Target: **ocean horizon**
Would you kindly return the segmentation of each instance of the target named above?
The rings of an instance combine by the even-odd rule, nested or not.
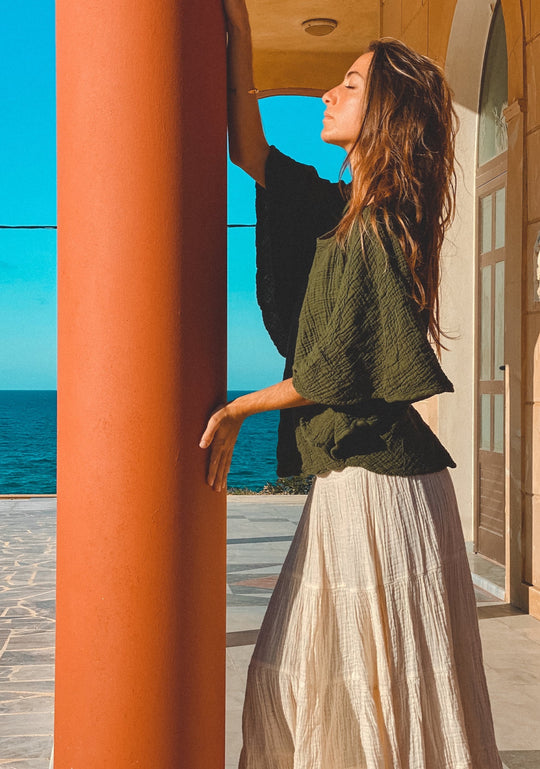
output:
[[[0,494],[56,494],[56,390],[0,390]],[[277,478],[275,459],[279,413],[272,411],[254,415],[245,421],[238,436],[228,479],[228,487],[259,491],[269,482],[275,482]],[[252,391],[248,390],[230,390],[227,394],[228,400]]]

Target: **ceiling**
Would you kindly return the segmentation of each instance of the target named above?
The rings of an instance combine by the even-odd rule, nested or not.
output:
[[[380,23],[381,5],[380,0],[247,0],[253,39],[255,86],[262,92],[261,96],[284,93],[320,94],[342,80],[344,74],[350,65],[367,47],[370,41],[380,36]],[[303,31],[302,22],[314,18],[329,18],[338,21],[336,29],[326,36],[314,36]]]

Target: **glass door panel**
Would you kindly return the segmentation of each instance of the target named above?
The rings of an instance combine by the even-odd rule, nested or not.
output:
[[[481,415],[480,438],[480,450],[491,451],[491,395],[484,393],[481,396]]]
[[[504,450],[504,394],[493,394],[493,451],[502,454]]]
[[[481,199],[481,253],[483,254],[491,251],[492,237],[492,196],[490,195]]]
[[[505,219],[506,205],[505,186],[496,191],[495,196],[495,250],[504,247],[505,243]]]
[[[491,380],[492,342],[492,269],[490,264],[481,269],[481,336],[480,343],[481,347],[480,356],[481,360],[480,369],[480,380]]]

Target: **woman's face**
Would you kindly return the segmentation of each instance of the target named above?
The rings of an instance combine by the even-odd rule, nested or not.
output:
[[[348,152],[352,147],[358,135],[364,111],[364,98],[370,62],[373,56],[373,51],[359,57],[353,64],[345,76],[343,82],[339,84],[324,94],[322,99],[326,107],[323,119],[323,128],[321,135],[323,141],[340,146]]]

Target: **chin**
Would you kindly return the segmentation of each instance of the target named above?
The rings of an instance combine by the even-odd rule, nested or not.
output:
[[[328,135],[325,128],[321,132],[320,137],[325,143],[340,147],[345,150],[346,149],[342,141],[338,140],[340,139],[333,138],[331,134]]]
[[[336,144],[331,135],[327,132],[326,128],[323,128],[321,132],[320,137],[325,143],[332,144]]]

